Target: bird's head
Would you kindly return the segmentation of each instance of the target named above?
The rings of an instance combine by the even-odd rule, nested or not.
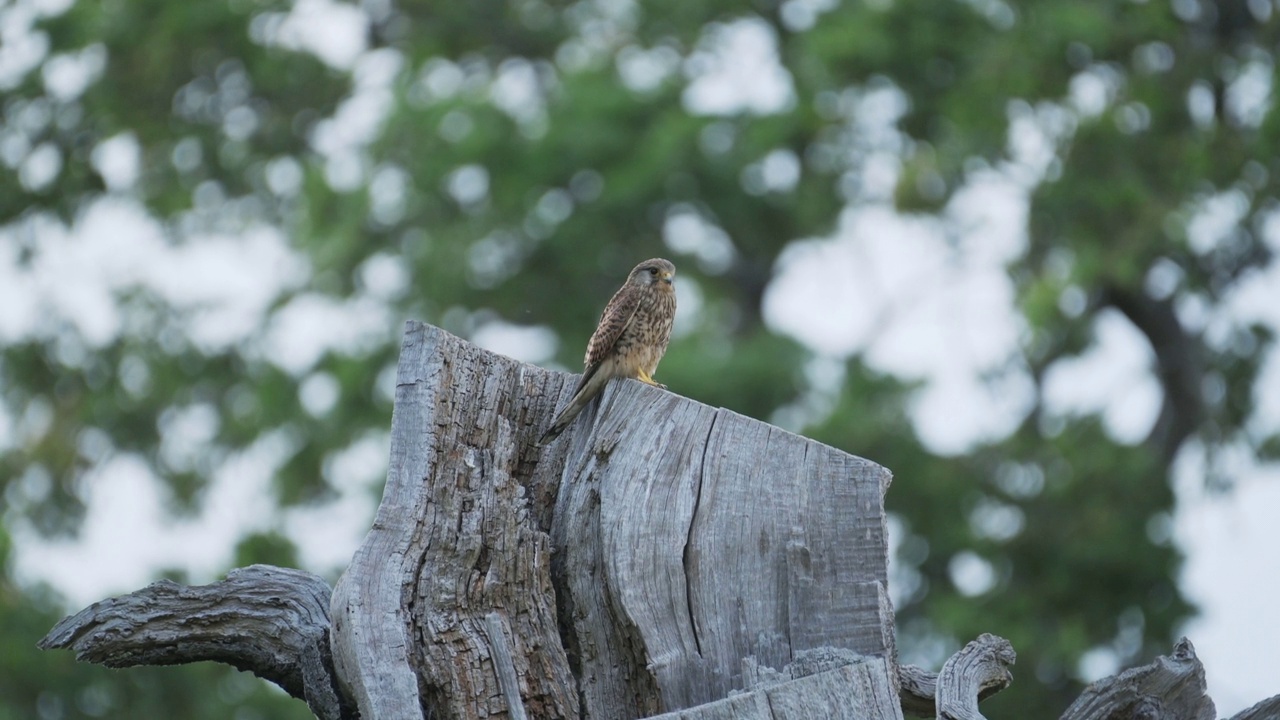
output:
[[[628,282],[642,286],[651,286],[656,285],[670,287],[676,271],[675,267],[670,261],[660,258],[654,258],[640,263],[631,271]]]

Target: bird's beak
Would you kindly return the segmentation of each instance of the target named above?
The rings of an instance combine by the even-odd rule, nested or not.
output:
[[[667,272],[662,272],[661,278],[665,283],[669,284],[673,284],[673,273]]]

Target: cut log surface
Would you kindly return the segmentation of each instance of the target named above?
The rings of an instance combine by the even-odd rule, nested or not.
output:
[[[893,615],[885,593],[887,558],[882,498],[890,473],[875,464],[751,419],[633,381],[615,381],[559,440],[541,449],[534,442],[573,387],[573,376],[531,367],[482,350],[434,327],[409,322],[399,368],[388,481],[373,528],[334,593],[334,659],[365,717],[510,717],[512,676],[527,717],[636,718],[716,701],[743,687],[743,658],[782,668],[798,651],[827,645],[893,661]],[[495,618],[500,618],[509,648],[493,645]]]

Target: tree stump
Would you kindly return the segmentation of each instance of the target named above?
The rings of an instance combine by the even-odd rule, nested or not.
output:
[[[58,624],[41,646],[74,648],[79,657],[116,666],[221,660],[274,680],[327,720],[443,718],[687,718],[901,718],[904,708],[917,715],[977,717],[976,700],[1008,684],[1009,643],[985,634],[956,656],[941,676],[896,664],[892,610],[887,594],[886,526],[882,500],[891,475],[875,464],[760,422],[633,381],[615,381],[560,439],[545,448],[535,443],[575,384],[573,376],[529,366],[483,350],[436,328],[413,321],[407,325],[398,372],[388,479],[373,526],[334,590],[309,573],[255,566],[212,585],[192,589],[165,583],[96,604]],[[159,599],[162,611],[138,614]]]
[[[910,716],[979,720],[978,701],[1009,685],[1015,655],[1007,640],[984,633],[948,660],[939,674],[896,664],[892,610],[885,590],[887,566],[883,497],[891,475],[875,464],[762,423],[633,381],[615,381],[560,439],[544,449],[534,443],[572,387],[574,378],[491,354],[427,324],[407,325],[399,367],[387,485],[373,527],[332,594],[322,578],[300,571],[258,565],[233,571],[225,581],[193,588],[162,581],[123,597],[101,601],[57,623],[39,647],[73,649],[80,659],[117,667],[217,660],[254,672],[306,702],[322,720],[457,718],[656,718],[679,720],[899,719]],[[1195,648],[1183,638],[1170,656],[1094,684],[1063,714],[1063,720],[1124,717],[1214,718]],[[1280,695],[1237,714],[1233,720],[1263,720],[1280,712]]]
[[[640,382],[616,381],[561,439],[542,449],[535,441],[573,386],[573,377],[521,364],[478,348],[431,326],[409,323],[399,365],[389,478],[373,528],[334,591],[334,663],[365,717],[420,717],[424,707],[451,718],[499,715],[519,705],[530,717],[636,718],[681,709],[724,698],[743,685],[743,659],[781,669],[800,651],[827,646],[893,661],[893,613],[885,592],[887,565],[883,496],[891,475],[875,464],[723,409],[714,409]]]

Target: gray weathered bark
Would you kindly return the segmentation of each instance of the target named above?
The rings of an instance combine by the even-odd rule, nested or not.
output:
[[[1061,720],[1105,720],[1116,717],[1132,718],[1136,720],[1158,720],[1162,718],[1178,718],[1182,720],[1215,720],[1216,712],[1213,702],[1206,694],[1205,673],[1193,647],[1185,637],[1175,643],[1173,655],[1158,657],[1154,662],[1093,683],[1061,716]]]
[[[231,574],[227,584],[262,575],[260,608],[242,611],[250,624],[225,623],[209,638],[181,618],[200,617],[210,589],[160,584],[134,595],[176,595],[200,600],[171,610],[167,634],[146,638],[123,655],[141,663],[220,659],[273,680],[310,703],[320,717],[411,718],[632,718],[676,711],[689,718],[728,717],[726,708],[756,707],[769,718],[846,716],[900,718],[892,611],[885,589],[887,565],[883,497],[891,476],[881,467],[768,425],[635,382],[617,380],[559,441],[543,449],[534,444],[574,379],[491,354],[431,326],[409,323],[400,360],[387,485],[373,527],[332,594],[331,663],[318,640],[329,627],[322,605],[329,588],[293,578],[312,590],[311,601],[289,600],[280,612],[305,608],[308,619],[286,622],[297,638],[273,626],[254,626],[276,596],[290,598],[302,591],[268,583],[285,571],[257,567]],[[96,605],[54,629],[87,660],[120,662],[85,649],[117,641],[110,633],[85,632],[103,609]]]
[[[338,688],[330,656],[329,619],[330,588],[322,578],[303,571],[256,565],[232,571],[224,581],[193,587],[162,580],[131,594],[98,602],[58,623],[38,645],[43,649],[72,649],[80,660],[118,668],[145,665],[170,665],[212,660],[226,663],[276,683],[291,695],[305,701],[320,720],[348,720],[356,717],[354,705]]]
[[[842,720],[901,720],[903,716],[898,706],[892,661],[882,657],[868,657],[831,648],[800,652],[795,661],[779,671],[758,664],[753,657],[742,662],[748,691],[732,694],[729,698],[653,717],[648,720],[796,720],[805,719]]]
[[[1274,720],[1280,717],[1280,695],[1276,695],[1266,700],[1260,702],[1233,716],[1230,720]]]
[[[903,665],[898,667],[899,699],[904,715],[921,718],[931,718],[936,716],[936,702],[937,674],[912,665]]]
[[[333,592],[333,647],[335,664],[365,718],[478,717],[506,714],[512,699],[503,690],[500,674],[520,679],[519,700],[528,716],[552,719],[578,716],[578,700],[568,660],[560,640],[550,570],[550,538],[533,524],[525,485],[538,458],[533,442],[551,412],[563,377],[481,350],[437,328],[410,322],[404,340],[398,373],[388,479],[374,525]],[[507,636],[507,653],[493,650],[499,634]],[[495,654],[511,660],[511,669],[495,667]]]
[[[1183,720],[1214,720],[1216,712],[1213,702],[1206,693],[1205,672],[1192,644],[1185,636],[1175,644],[1172,655],[1159,657],[1153,662],[1098,681],[1090,685],[1062,716],[1060,720],[1106,720],[1121,717],[1137,720],[1161,720],[1168,717]],[[1280,717],[1280,694],[1261,702],[1233,716],[1229,720],[1274,720]]]
[[[890,475],[877,465],[725,410],[716,410],[638,382],[616,381],[561,439],[544,449],[533,444],[573,379],[482,351],[436,328],[410,322],[401,357],[388,482],[374,527],[333,594],[335,663],[366,717],[474,716],[507,713],[511,693],[504,693],[486,618],[505,618],[521,702],[529,717],[635,718],[721,699],[742,684],[742,660],[749,655],[780,668],[797,652],[825,645],[893,660],[892,612],[884,590],[887,563],[882,499]]]
[[[990,634],[984,633],[950,658],[944,665],[937,678],[936,714],[939,720],[983,720],[978,708],[979,700],[991,693],[1007,687],[1013,679],[1007,667],[1015,662],[1017,656],[1008,640]]]
[[[555,578],[571,635],[589,717],[634,717],[711,702],[742,686],[741,659],[751,655],[768,666],[781,667],[798,651],[826,645],[866,654],[893,657],[893,615],[884,591],[886,559],[882,494],[890,476],[878,466],[725,410],[715,410],[637,383],[616,384],[603,398],[597,421],[569,439],[552,536],[556,552]],[[617,698],[633,698],[632,706],[620,706]]]
[[[115,667],[217,660],[254,672],[307,702],[319,718],[632,718],[648,715],[689,720],[815,718],[978,718],[977,701],[1008,685],[1014,654],[1006,640],[984,634],[950,659],[938,675],[896,664],[892,610],[885,592],[887,562],[882,498],[890,473],[869,462],[722,409],[714,409],[637,382],[615,381],[562,439],[544,449],[533,444],[573,380],[483,351],[433,327],[409,323],[400,362],[388,482],[372,529],[332,595],[322,579],[305,572],[258,566],[233,571],[224,582],[192,588],[162,581],[130,595],[101,602],[59,623],[39,645],[76,650],[78,658]],[[1122,717],[1214,718],[1213,704],[1204,694],[1203,669],[1185,638],[1171,656],[1095,684],[1064,714],[1063,720]],[[1237,715],[1235,720],[1276,717],[1279,695]]]
[[[1008,687],[1013,678],[1007,667],[1015,662],[1016,655],[1007,640],[985,632],[946,661],[940,674],[931,673],[915,666],[908,665],[898,667],[899,698],[904,715],[925,718],[982,718],[977,709],[978,702]]]

